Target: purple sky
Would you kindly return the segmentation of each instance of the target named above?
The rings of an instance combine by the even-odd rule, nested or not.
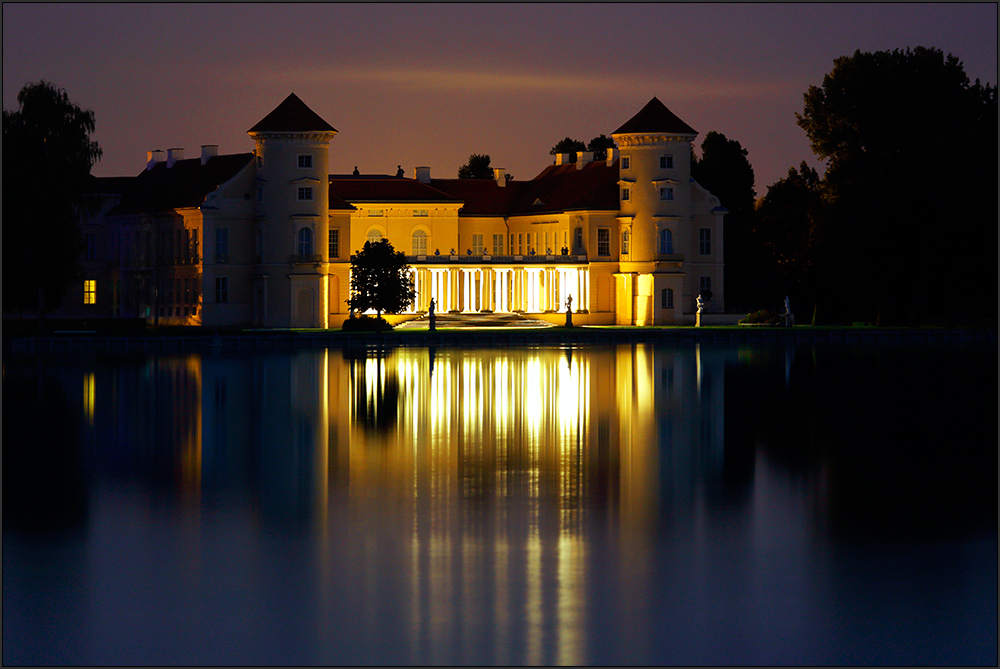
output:
[[[755,170],[758,196],[805,158],[818,166],[795,119],[808,85],[819,85],[836,57],[866,51],[931,45],[960,57],[970,78],[997,83],[997,4],[839,4],[381,5],[3,4],[3,106],[16,109],[16,94],[26,82],[46,79],[66,89],[74,103],[95,110],[103,159],[94,170],[97,175],[132,175],[143,169],[147,150],[185,147],[192,158],[203,144],[218,144],[221,153],[249,152],[254,146],[245,132],[293,91],[340,132],[331,144],[331,172],[393,173],[400,163],[411,177],[415,165],[430,165],[433,177],[453,177],[471,153],[485,153],[519,179],[530,179],[552,161],[547,151],[565,135],[585,141],[612,132],[654,96],[702,134],[714,129],[744,145]]]

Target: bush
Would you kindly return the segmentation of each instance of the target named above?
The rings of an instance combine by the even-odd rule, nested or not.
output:
[[[782,316],[777,313],[767,309],[762,309],[751,313],[737,322],[741,325],[780,325],[782,322]]]
[[[393,331],[393,326],[383,319],[366,315],[363,315],[345,320],[342,327],[342,331],[367,331],[374,332]]]

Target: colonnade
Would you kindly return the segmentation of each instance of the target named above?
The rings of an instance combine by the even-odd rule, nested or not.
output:
[[[436,311],[481,312],[507,313],[517,311],[532,313],[551,311],[564,311],[567,297],[572,296],[573,311],[589,308],[589,269],[584,267],[495,267],[473,268],[429,268],[415,267],[411,269],[417,294],[410,312],[427,311],[433,297]]]

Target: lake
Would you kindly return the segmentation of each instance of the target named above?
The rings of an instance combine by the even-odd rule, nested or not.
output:
[[[318,349],[249,354],[223,350],[170,354],[92,352],[5,356],[3,390],[3,664],[833,664],[952,665],[997,663],[997,347],[995,343],[705,343],[565,346]]]

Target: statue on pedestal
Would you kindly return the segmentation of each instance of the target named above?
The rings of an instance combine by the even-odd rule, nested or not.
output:
[[[568,327],[573,326],[572,319],[572,309],[571,307],[573,299],[571,294],[567,296],[565,305],[566,307],[566,326]]]
[[[436,328],[435,305],[436,306],[434,298],[431,298],[429,305],[428,313],[429,319],[429,330],[434,331]]]

